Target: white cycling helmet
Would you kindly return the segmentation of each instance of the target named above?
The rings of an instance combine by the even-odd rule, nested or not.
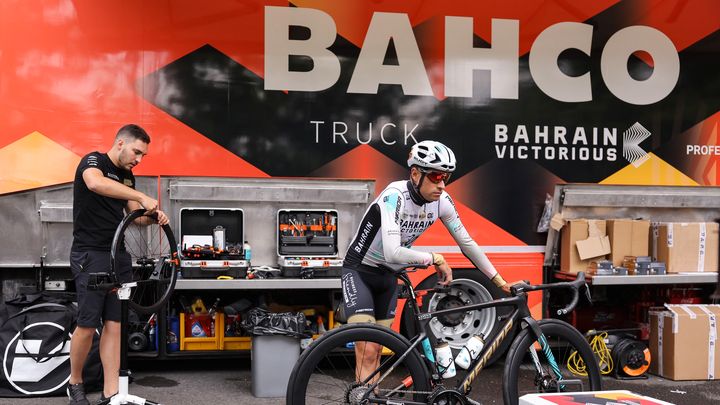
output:
[[[456,159],[454,153],[446,146],[439,142],[427,140],[419,142],[412,146],[407,163],[408,167],[417,166],[424,169],[446,172],[453,172],[456,167]]]

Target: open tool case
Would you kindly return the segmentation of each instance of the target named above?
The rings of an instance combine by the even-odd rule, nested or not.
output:
[[[338,258],[337,234],[338,214],[336,210],[322,210],[286,209],[278,211],[277,220],[278,242],[277,246],[278,262],[284,277],[312,278],[317,277],[340,277],[343,260]]]
[[[206,208],[181,208],[179,222],[181,247],[180,245],[182,275],[186,278],[215,278],[219,276],[229,276],[235,278],[245,278],[249,265],[243,250],[244,234],[244,221],[242,209],[214,208]]]

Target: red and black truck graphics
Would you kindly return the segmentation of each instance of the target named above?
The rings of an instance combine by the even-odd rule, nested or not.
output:
[[[521,270],[504,278],[539,278],[540,252],[526,247],[544,244],[544,235],[535,231],[546,193],[558,182],[625,184],[717,185],[719,145],[717,137],[720,101],[720,4],[716,1],[609,0],[586,2],[558,0],[500,1],[266,1],[238,0],[150,2],[141,1],[25,0],[0,3],[0,194],[69,181],[80,157],[91,150],[105,150],[118,127],[131,121],[145,127],[152,136],[149,156],[136,171],[136,175],[375,178],[380,191],[387,182],[407,177],[405,163],[411,143],[431,138],[454,149],[459,165],[448,187],[465,224],[480,245],[500,247],[490,260]],[[435,225],[417,244],[434,246],[452,246],[451,237]],[[468,264],[458,255],[454,262]]]

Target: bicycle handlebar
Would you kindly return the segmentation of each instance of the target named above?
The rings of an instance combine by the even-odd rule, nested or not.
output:
[[[533,291],[557,289],[571,289],[573,293],[570,303],[561,309],[557,310],[557,315],[564,315],[572,311],[579,301],[579,290],[581,287],[585,287],[586,296],[589,302],[592,302],[587,285],[585,281],[585,272],[579,272],[575,280],[571,282],[563,282],[547,284],[533,285],[524,282],[512,286],[511,291],[512,295],[517,295],[526,292]]]

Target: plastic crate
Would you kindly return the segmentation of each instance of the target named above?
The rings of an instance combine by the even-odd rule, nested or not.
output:
[[[251,350],[251,337],[223,337],[222,342],[222,350]]]
[[[183,313],[180,314],[180,337],[179,342],[181,351],[192,351],[215,350],[220,350],[222,347],[222,341],[224,337],[224,315],[218,312],[215,321],[215,325],[214,332],[215,336],[211,337],[192,337],[186,336],[186,330],[187,314]]]

